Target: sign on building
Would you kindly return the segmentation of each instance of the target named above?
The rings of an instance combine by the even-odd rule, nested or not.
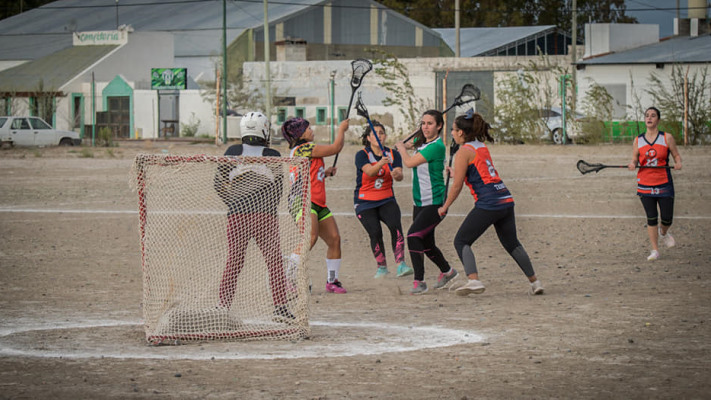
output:
[[[187,89],[187,68],[151,68],[151,89],[156,90],[183,90]]]
[[[117,30],[113,31],[101,31],[79,32],[75,32],[73,36],[73,45],[76,46],[99,45],[121,45],[127,43],[128,35],[126,30]]]

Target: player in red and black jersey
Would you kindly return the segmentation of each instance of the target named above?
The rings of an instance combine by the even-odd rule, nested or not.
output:
[[[470,189],[475,201],[475,206],[464,219],[454,239],[454,246],[470,281],[455,290],[457,295],[479,294],[486,289],[479,279],[475,256],[470,246],[493,224],[500,242],[522,270],[530,282],[530,293],[535,295],[542,294],[544,290],[542,285],[536,276],[529,256],[517,238],[513,197],[495,169],[488,149],[483,141],[494,139],[488,134],[489,126],[479,114],[470,109],[468,113],[457,117],[452,125],[452,136],[461,147],[456,155],[452,185],[444,205],[438,211],[441,216],[446,215],[448,209],[460,193],[465,183]]]
[[[672,223],[674,202],[674,187],[670,168],[643,168],[647,166],[669,166],[669,155],[674,156],[674,170],[681,170],[682,164],[680,155],[674,139],[672,135],[658,130],[660,111],[654,107],[650,107],[645,112],[645,123],[647,131],[634,139],[633,144],[633,158],[627,168],[633,170],[638,166],[640,167],[637,174],[637,193],[640,198],[647,217],[647,229],[652,247],[652,251],[647,259],[651,261],[658,259],[660,255],[658,245],[660,240],[668,247],[672,247],[676,244],[674,239],[668,231]],[[658,227],[660,214],[662,225]]]
[[[413,270],[405,262],[405,242],[401,222],[401,212],[394,195],[393,188],[393,180],[400,182],[403,178],[401,155],[396,151],[392,151],[389,147],[384,147],[385,154],[381,149],[375,136],[377,134],[381,143],[385,143],[386,135],[384,126],[376,121],[372,121],[376,133],[372,132],[370,127],[366,128],[362,137],[364,148],[355,155],[356,175],[356,185],[354,193],[354,205],[356,214],[369,236],[371,248],[377,264],[376,278],[381,278],[388,274],[381,221],[387,226],[390,232],[392,247],[395,259],[398,264],[397,277],[413,274]]]

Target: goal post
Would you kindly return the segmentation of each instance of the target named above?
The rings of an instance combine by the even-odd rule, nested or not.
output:
[[[147,342],[154,344],[173,344],[185,340],[230,339],[299,339],[309,336],[309,279],[304,265],[310,241],[310,193],[308,179],[290,179],[290,176],[309,177],[309,162],[304,158],[229,156],[138,154],[134,161],[131,180],[138,197],[139,224],[143,278],[143,317]],[[297,266],[290,253],[301,252]]]

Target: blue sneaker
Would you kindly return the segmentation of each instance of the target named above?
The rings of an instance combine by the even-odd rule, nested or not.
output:
[[[397,277],[400,277],[410,275],[414,273],[414,270],[410,267],[409,267],[404,261],[399,264],[397,271]]]
[[[387,274],[388,276],[389,272],[386,266],[379,266],[377,270],[375,275],[374,276],[375,279],[384,278]]]

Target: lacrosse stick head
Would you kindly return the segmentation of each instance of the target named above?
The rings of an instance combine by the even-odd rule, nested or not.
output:
[[[361,96],[361,92],[358,92],[357,99],[355,106],[356,106],[357,115],[361,116],[369,120],[370,120],[369,116],[368,111],[363,102]]]
[[[459,95],[455,99],[455,103],[461,104],[465,104],[470,102],[479,100],[481,97],[481,93],[479,88],[471,83],[468,83],[463,86],[461,91]]]
[[[363,78],[366,74],[372,70],[372,64],[369,60],[360,58],[352,61],[352,70],[351,85],[353,89],[360,87]]]
[[[604,166],[603,164],[591,164],[586,162],[580,159],[577,163],[577,168],[581,173],[582,174],[586,174],[592,172],[598,172],[605,167]]]

